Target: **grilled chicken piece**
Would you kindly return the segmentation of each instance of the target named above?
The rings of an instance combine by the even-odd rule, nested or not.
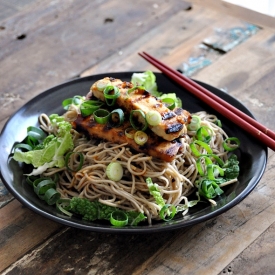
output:
[[[108,124],[99,124],[94,120],[93,116],[90,116],[83,118],[80,114],[72,124],[73,128],[79,132],[83,133],[92,138],[101,139],[119,144],[128,143],[128,146],[138,152],[144,153],[153,157],[163,160],[167,162],[171,162],[175,157],[182,146],[181,142],[176,140],[171,142],[162,139],[152,133],[148,135],[148,139],[146,143],[141,146],[136,143],[133,139],[129,138],[125,135],[125,130],[131,125],[128,123],[124,123],[122,126],[115,128],[110,127]]]
[[[172,111],[168,109],[164,103],[160,100],[153,96],[148,92],[144,90],[137,88],[129,94],[127,93],[129,89],[133,88],[135,86],[129,82],[124,82],[118,79],[117,79],[107,77],[94,83],[91,88],[87,98],[94,96],[100,100],[105,101],[103,91],[104,87],[107,84],[118,87],[120,91],[120,96],[116,100],[116,104],[122,108],[130,113],[132,109],[133,110],[142,110],[145,114],[152,110],[155,110],[159,112],[163,120],[156,126],[149,126],[152,131],[157,135],[161,137],[166,140],[171,141],[182,136],[187,133],[186,125],[190,122],[191,116],[189,112],[181,108],[177,108]]]

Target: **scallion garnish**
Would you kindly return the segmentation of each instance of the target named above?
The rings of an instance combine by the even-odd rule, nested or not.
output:
[[[95,100],[86,100],[88,101],[84,101],[80,106],[81,115],[84,117],[88,116],[92,114],[97,110],[105,104],[101,101]]]
[[[148,136],[145,132],[141,131],[136,131],[134,135],[134,139],[137,144],[142,146],[143,145],[147,142],[148,138]]]
[[[59,211],[70,217],[72,216],[72,213],[67,210],[70,209],[70,203],[71,199],[63,198],[65,199],[58,199],[56,202],[56,206]]]
[[[107,79],[102,79],[98,81],[97,81],[96,85],[98,90],[101,91],[103,91],[106,87],[111,85],[111,81]]]
[[[196,145],[200,145],[199,146],[204,148],[208,154],[212,154],[213,152],[210,146],[206,143],[202,141],[196,140],[190,144],[190,148],[193,154],[197,157],[201,156],[202,155],[198,149],[197,149]]]
[[[196,166],[200,175],[201,176],[205,176],[205,172],[202,165],[202,162],[203,160],[205,165],[209,165],[213,163],[212,162],[210,158],[206,155],[203,155],[199,157],[196,162]]]
[[[130,127],[128,127],[125,131],[126,138],[127,137],[133,139],[134,139],[134,135],[136,131],[134,128]]]
[[[118,162],[112,162],[107,166],[106,173],[107,177],[111,180],[116,181],[120,181],[123,176],[123,169],[122,165]]]
[[[35,181],[34,182],[34,190],[37,195],[44,195],[48,189],[53,188],[57,187],[56,186],[55,182],[54,182],[50,179],[46,179],[40,178],[42,179],[39,179]]]
[[[110,86],[106,86],[103,92],[105,99],[107,105],[109,106],[113,106],[115,104],[116,100],[120,95],[120,93],[119,88],[115,86],[109,85]]]
[[[224,193],[222,189],[219,186],[216,181],[207,179],[203,179],[205,180],[200,181],[198,188],[199,192],[199,194],[204,196],[205,198],[210,199],[214,198],[215,197]]]
[[[220,166],[212,164],[208,164],[210,165],[207,165],[207,173],[208,179],[213,180],[215,180],[218,175],[223,176],[224,176],[224,171]]]
[[[78,171],[82,168],[84,161],[84,156],[82,152],[68,152],[65,156],[65,165],[67,169],[73,172],[77,172]],[[69,165],[70,160],[71,156],[74,156],[72,155],[77,155],[79,157],[78,166],[74,169],[72,169]]]
[[[222,128],[222,125],[221,120],[217,119],[214,123],[219,127]]]
[[[176,106],[175,100],[173,98],[165,97],[167,98],[162,98],[161,100],[164,104],[165,102],[165,105],[168,109],[173,110]]]
[[[158,111],[152,110],[147,113],[146,112],[145,118],[146,116],[146,121],[147,121],[149,125],[154,126],[158,125],[162,120],[161,114]]]
[[[240,146],[240,140],[236,137],[229,137],[231,138],[226,138],[223,142],[223,146],[226,151],[232,151],[236,149]]]
[[[29,151],[33,150],[33,146],[29,145],[30,144],[19,143],[17,144],[13,147],[14,151],[16,149],[23,149],[27,151]]]
[[[105,124],[107,123],[109,118],[110,112],[104,109],[99,109],[95,111],[93,115],[96,122],[100,124]]]
[[[187,128],[189,131],[197,131],[200,127],[201,122],[201,118],[200,117],[196,115],[192,115],[191,121],[188,125]]]
[[[27,129],[27,135],[32,137],[36,139],[41,142],[42,141],[46,138],[47,135],[46,135],[44,131],[37,127],[31,126],[30,125]]]
[[[210,127],[206,126],[203,126],[201,127],[197,130],[196,135],[198,139],[198,140],[202,141],[206,143],[209,143],[211,139],[211,138],[213,135],[213,131]]]
[[[62,105],[65,110],[68,110],[71,104],[72,105],[79,106],[85,99],[85,97],[77,95],[72,98],[70,98],[63,100]]]
[[[111,127],[119,127],[124,121],[124,114],[122,110],[123,109],[116,109],[112,111],[109,116],[109,120],[108,121]]]
[[[140,90],[144,91],[145,89],[145,87],[141,86],[134,86],[134,87],[129,89],[127,92],[127,94],[128,98],[130,94],[136,90]]]
[[[117,227],[122,227],[127,225],[128,223],[128,216],[122,211],[117,210],[113,212],[112,211],[110,218],[110,220],[111,224]]]
[[[141,110],[131,110],[130,115],[130,121],[131,125],[135,130],[139,130],[144,131],[146,130],[148,126],[148,121],[147,123],[146,118],[144,112]],[[136,124],[135,118],[136,119],[137,119],[139,123]]]
[[[165,204],[161,209],[159,213],[160,218],[165,221],[169,221],[173,219],[177,211],[175,206],[170,204]]]
[[[61,195],[60,193],[56,191],[56,184],[54,180],[53,180],[49,177],[42,177],[28,176],[26,180],[28,184],[32,186],[34,190],[34,191],[38,196],[40,199],[44,200],[47,204],[51,205],[55,204],[58,199],[60,199]]]
[[[56,202],[60,199],[61,195],[60,193],[55,190],[57,189],[51,188],[50,188],[45,192],[44,199],[47,203],[48,205],[52,205],[56,204]]]

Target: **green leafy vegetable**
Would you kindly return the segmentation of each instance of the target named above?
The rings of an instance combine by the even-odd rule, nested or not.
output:
[[[81,198],[75,197],[70,200],[69,207],[67,205],[66,210],[67,211],[72,212],[76,214],[81,215],[83,220],[92,221],[99,219],[97,220],[106,220],[110,221],[111,219],[111,214],[115,212],[119,211],[125,215],[127,216],[127,221],[128,219],[127,225],[136,225],[145,219],[146,219],[146,216],[142,213],[137,212],[133,211],[123,211],[111,206],[108,206],[97,201],[91,201],[85,198]]]
[[[236,155],[234,154],[232,154],[225,163],[223,167],[226,180],[227,178],[228,180],[237,178],[239,175],[240,168],[239,167],[239,162]]]
[[[148,70],[142,73],[133,73],[131,80],[131,82],[135,85],[143,86],[145,89],[145,90],[149,92],[153,95],[157,97],[159,97],[161,94],[158,90],[156,82],[156,77],[153,72]]]
[[[165,202],[160,192],[158,184],[154,183],[153,183],[151,178],[147,178],[146,181],[149,191],[149,192],[154,198],[157,204],[161,207],[165,206]]]
[[[161,100],[169,98],[174,100],[175,104],[175,107],[182,107],[182,102],[180,98],[178,97],[177,97],[176,93],[164,93],[166,94],[162,94],[160,97]]]
[[[27,152],[23,152],[19,150],[16,150],[13,157],[16,161],[23,162],[28,164],[32,164],[35,168],[30,175],[38,175],[42,173],[47,169],[51,167],[65,167],[65,161],[64,156],[69,150],[73,149],[73,140],[70,131],[72,127],[70,123],[65,121],[64,118],[54,114],[49,117],[51,121],[53,128],[56,128],[56,135],[52,134],[48,136],[33,150]]]

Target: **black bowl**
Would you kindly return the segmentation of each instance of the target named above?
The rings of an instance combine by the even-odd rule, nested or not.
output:
[[[50,89],[40,94],[27,103],[8,120],[1,134],[0,145],[1,152],[0,156],[1,172],[1,177],[5,185],[12,195],[24,205],[45,217],[60,223],[70,226],[87,230],[102,232],[117,233],[149,233],[180,228],[193,225],[217,216],[233,207],[245,198],[254,188],[262,177],[266,166],[267,158],[267,148],[240,128],[195,97],[160,73],[155,73],[159,90],[165,93],[174,92],[182,99],[183,107],[192,113],[203,110],[217,115],[222,122],[223,127],[229,136],[235,136],[240,139],[241,145],[237,152],[240,163],[240,170],[239,181],[225,188],[225,192],[217,201],[217,206],[211,206],[210,204],[202,203],[190,209],[190,213],[185,216],[179,215],[173,220],[168,222],[157,222],[151,225],[144,224],[137,226],[128,226],[121,228],[114,227],[108,224],[99,221],[93,222],[86,222],[75,217],[70,218],[63,215],[58,212],[55,207],[48,205],[39,199],[34,193],[32,189],[25,181],[22,166],[10,158],[11,150],[15,142],[19,142],[23,140],[26,135],[26,130],[29,125],[38,125],[37,117],[42,113],[50,114],[55,113],[62,114],[64,111],[61,104],[64,99],[77,95],[86,95],[89,91],[91,85],[97,80],[107,76],[129,81],[133,72],[121,72],[119,73],[110,73],[91,76],[70,81]],[[238,101],[232,97],[218,89],[203,83],[198,83],[250,116],[253,117],[249,110]]]

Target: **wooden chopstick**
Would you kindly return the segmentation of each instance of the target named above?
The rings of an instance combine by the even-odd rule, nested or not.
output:
[[[173,80],[213,108],[221,114],[252,135],[263,143],[271,149],[275,151],[275,133],[269,129],[241,111],[219,97],[209,91],[194,81],[175,70],[168,66],[163,63],[147,53],[143,52],[138,54],[142,57],[157,68],[164,74]]]

